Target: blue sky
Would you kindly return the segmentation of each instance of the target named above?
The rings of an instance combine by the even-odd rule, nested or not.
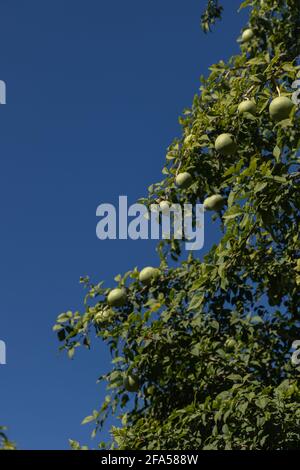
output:
[[[24,2],[13,0],[1,0],[0,5],[0,79],[7,83],[7,104],[0,107],[0,198],[1,220],[0,269],[0,338],[7,344],[7,365],[0,367],[0,424],[9,425],[10,435],[22,449],[68,449],[68,437],[90,444],[90,427],[80,425],[82,419],[100,404],[105,392],[103,386],[95,384],[97,377],[109,368],[109,355],[102,343],[94,344],[91,351],[81,350],[72,362],[58,351],[58,344],[52,330],[57,315],[65,310],[81,308],[83,293],[78,281],[80,276],[88,274],[95,280],[105,280],[107,285],[113,285],[113,277],[132,268],[157,263],[154,241],[99,241],[96,237],[96,207],[103,202],[117,203],[119,195],[127,195],[131,204],[144,195],[149,184],[160,180],[166,148],[180,132],[178,117],[184,108],[190,105],[199,87],[199,76],[207,73],[208,65],[239,52],[236,40],[246,21],[246,11],[237,15],[238,0],[224,1],[226,8],[223,20],[212,33],[204,36],[199,26],[204,0],[103,1],[99,0],[28,0]],[[216,226],[207,221],[203,254],[218,236]]]

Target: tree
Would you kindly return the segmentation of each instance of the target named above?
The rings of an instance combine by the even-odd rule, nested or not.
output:
[[[299,335],[300,275],[299,253],[300,193],[299,149],[300,141],[299,111],[295,104],[275,112],[268,108],[277,96],[290,98],[294,92],[293,85],[299,73],[300,6],[298,0],[245,0],[240,7],[251,7],[249,23],[241,37],[241,54],[231,58],[227,64],[222,61],[212,66],[208,79],[202,77],[200,93],[181,118],[182,135],[169,146],[163,171],[164,180],[152,186],[148,197],[141,201],[148,204],[165,200],[175,203],[198,203],[215,194],[221,195],[227,204],[214,215],[222,231],[221,239],[202,260],[190,255],[186,261],[181,258],[182,242],[178,240],[160,242],[157,249],[160,257],[160,273],[149,285],[141,284],[137,268],[115,278],[118,288],[126,288],[126,305],[112,308],[109,315],[103,316],[103,310],[107,311],[107,296],[110,290],[85,278],[81,281],[87,290],[84,313],[68,312],[60,315],[54,328],[71,358],[77,346],[83,344],[88,347],[94,333],[109,345],[112,356],[112,368],[102,379],[107,380],[109,392],[100,410],[96,410],[83,421],[95,423],[94,436],[99,432],[109,413],[121,415],[121,426],[112,428],[111,448],[128,449],[300,449],[300,403],[299,372],[291,362],[291,345]],[[209,1],[207,10],[201,18],[206,32],[223,11],[218,1]],[[182,172],[192,175],[193,183],[183,187],[175,186],[176,176]],[[222,134],[230,134],[234,144],[227,152],[215,140]],[[125,388],[129,376],[139,384],[130,390]],[[255,108],[246,106],[239,107],[240,103],[249,100],[256,103]],[[177,263],[174,268],[169,266],[170,258]]]

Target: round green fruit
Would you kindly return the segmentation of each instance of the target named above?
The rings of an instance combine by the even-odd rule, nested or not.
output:
[[[190,173],[186,172],[184,172],[178,174],[175,181],[176,181],[177,186],[184,189],[185,188],[187,188],[192,184],[193,180],[193,179]]]
[[[239,114],[243,114],[243,113],[247,112],[253,115],[253,116],[256,115],[257,108],[256,107],[256,103],[253,101],[249,100],[245,100],[239,104],[238,109]]]
[[[204,200],[204,209],[210,211],[221,211],[225,204],[225,200],[221,195],[217,194],[209,197]]]
[[[108,294],[107,301],[110,306],[116,307],[120,307],[124,305],[125,305],[126,301],[127,301],[127,297],[125,289],[121,288],[118,288],[114,289]]]
[[[218,136],[215,142],[215,149],[222,155],[227,156],[235,154],[237,150],[237,147],[235,143],[231,134],[225,133]]]
[[[254,33],[252,29],[249,28],[249,29],[244,30],[242,34],[242,42],[245,43],[249,41],[254,37]]]
[[[130,392],[137,392],[139,389],[139,382],[137,377],[133,375],[127,375],[124,379],[124,380],[123,384],[125,389]]]
[[[170,203],[167,201],[161,201],[159,205],[160,209],[162,213],[162,214],[166,215],[169,214],[170,210]]]
[[[139,277],[139,281],[143,284],[147,285],[151,284],[152,280],[153,280],[158,277],[159,273],[159,270],[156,268],[150,267],[146,267],[140,272]]]
[[[288,98],[286,97],[276,97],[271,103],[269,109],[270,115],[272,119],[276,121],[280,121],[286,119],[288,119],[292,110],[294,106],[293,102]]]

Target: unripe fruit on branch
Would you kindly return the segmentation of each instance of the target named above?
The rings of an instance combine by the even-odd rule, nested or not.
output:
[[[126,390],[130,392],[137,392],[139,389],[139,382],[137,377],[133,375],[128,374],[124,379],[123,384]]]
[[[288,119],[292,110],[294,106],[293,102],[288,98],[286,97],[276,97],[271,103],[269,109],[270,115],[272,119],[276,121],[280,121],[286,119]]]
[[[159,270],[156,268],[150,267],[146,267],[144,268],[143,268],[139,275],[139,281],[144,284],[147,285],[151,284],[152,280],[156,279],[159,275]]]
[[[221,195],[217,194],[209,197],[204,200],[204,209],[210,211],[221,211],[225,204],[225,200]]]
[[[108,294],[107,301],[110,306],[119,307],[123,306],[126,302],[127,301],[127,297],[126,292],[124,288],[118,288],[114,289]]]
[[[239,104],[238,109],[239,114],[243,114],[243,113],[247,112],[253,115],[254,117],[256,114],[257,109],[256,107],[256,103],[253,101],[249,100],[245,100]]]
[[[252,29],[249,28],[249,29],[244,30],[242,34],[242,42],[245,43],[249,41],[254,37],[254,33]]]
[[[161,210],[162,214],[169,214],[170,210],[170,203],[167,201],[161,201],[159,205],[159,206]]]
[[[192,176],[188,172],[184,172],[178,174],[175,181],[176,181],[177,186],[184,189],[189,187],[192,184],[193,180]]]
[[[233,139],[232,135],[228,133],[225,133],[218,136],[215,142],[215,149],[222,155],[227,156],[235,154],[237,150],[237,147]]]

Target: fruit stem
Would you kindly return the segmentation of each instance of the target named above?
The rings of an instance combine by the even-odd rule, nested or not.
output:
[[[176,178],[178,176],[180,169],[182,165],[182,159],[181,159],[177,168],[176,173]]]
[[[244,96],[246,100],[250,100],[249,96],[248,96],[255,87],[255,85],[252,85],[246,92],[244,95]]]
[[[272,77],[272,80],[277,92],[279,97],[281,96],[281,92],[279,87],[275,79],[275,78]]]

